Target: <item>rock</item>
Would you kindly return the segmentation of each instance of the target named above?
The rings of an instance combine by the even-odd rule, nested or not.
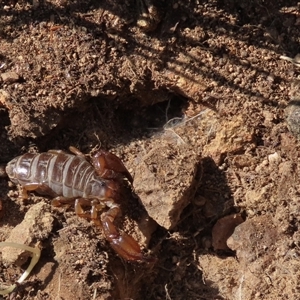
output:
[[[10,94],[6,91],[2,89],[0,89],[0,106],[2,106],[8,109],[10,109],[12,107],[10,99]]]
[[[222,160],[223,154],[232,153],[236,153],[242,149],[246,145],[254,140],[254,132],[252,128],[247,127],[244,120],[242,116],[238,116],[231,118],[233,119],[229,122],[217,124],[216,136],[213,140],[204,147],[203,152],[203,156],[208,156],[212,157],[215,161],[218,166]]]
[[[268,253],[276,250],[276,243],[279,237],[277,229],[273,224],[272,217],[267,215],[263,215],[247,220],[235,228],[234,232],[227,241],[227,244],[229,248],[236,251],[236,255],[240,262],[249,263]]]
[[[32,246],[39,241],[46,239],[49,235],[52,230],[54,218],[52,216],[50,210],[50,205],[43,202],[39,202],[31,207],[26,214],[23,221],[12,230],[10,235],[5,242],[12,242]],[[2,258],[5,263],[10,264],[15,264],[20,266],[26,262],[31,255],[28,251],[8,247],[2,248]]]
[[[147,213],[146,212],[142,214],[141,214],[138,221],[131,220],[135,224],[136,222],[135,231],[137,233],[139,244],[142,245],[147,248],[149,247],[150,241],[152,237],[153,232],[157,229],[157,224],[153,219],[149,217]]]
[[[137,159],[137,164],[135,168],[134,185],[135,191],[141,200],[150,217],[155,220],[158,224],[167,229],[173,228],[177,223],[180,217],[181,212],[189,203],[191,198],[194,194],[195,190],[194,183],[194,179],[197,167],[198,157],[191,147],[186,144],[176,145],[169,143],[161,137],[153,140],[146,147],[146,155]]]
[[[13,83],[19,81],[20,77],[19,76],[16,72],[5,72],[7,73],[3,73],[0,75],[4,83]]]
[[[300,100],[294,100],[289,103],[285,110],[286,120],[288,127],[291,133],[299,140],[300,138]]]
[[[227,239],[231,236],[234,231],[235,228],[240,224],[244,222],[244,221],[240,214],[233,214],[224,217],[218,220],[214,226],[212,230],[212,245],[215,251],[216,250],[229,250],[229,248],[227,245]]]
[[[274,153],[269,155],[268,154],[268,159],[269,163],[274,164],[279,164],[281,161],[282,160],[280,154],[277,152]]]

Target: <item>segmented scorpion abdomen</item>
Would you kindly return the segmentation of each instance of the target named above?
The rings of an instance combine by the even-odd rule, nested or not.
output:
[[[6,171],[11,180],[15,183],[23,186],[36,184],[45,186],[44,194],[49,194],[52,196],[56,196],[60,195],[67,198],[80,197],[86,197],[95,196],[97,199],[103,197],[107,189],[105,180],[100,178],[91,164],[82,157],[64,153],[62,152],[55,153],[47,152],[48,153],[33,154],[27,153],[16,158],[9,162],[6,168]]]

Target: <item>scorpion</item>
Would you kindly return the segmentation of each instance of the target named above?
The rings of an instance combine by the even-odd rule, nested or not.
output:
[[[102,150],[99,151],[88,160],[85,155],[76,148],[71,146],[69,149],[72,154],[59,150],[50,150],[47,152],[34,154],[28,153],[22,155],[15,158],[8,163],[6,167],[6,172],[8,176],[13,183],[21,185],[22,191],[19,197],[22,199],[28,199],[28,191],[34,191],[39,194],[53,197],[52,205],[56,206],[60,206],[68,204],[74,204],[76,215],[91,220],[98,226],[102,227],[106,239],[118,255],[129,261],[155,262],[154,258],[143,254],[137,241],[131,236],[118,230],[114,224],[114,221],[120,211],[119,194],[121,179],[126,178],[132,184],[133,178],[121,160],[115,155],[109,152]],[[106,206],[109,209],[99,217],[99,212],[103,210]],[[86,208],[91,208],[89,213]]]

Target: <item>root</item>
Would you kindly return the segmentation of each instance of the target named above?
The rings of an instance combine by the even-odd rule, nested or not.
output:
[[[0,247],[10,247],[25,250],[33,253],[32,258],[29,266],[28,267],[17,281],[18,283],[22,283],[29,275],[33,268],[39,260],[41,253],[39,246],[36,246],[35,248],[27,246],[27,245],[10,242],[0,242]],[[3,290],[0,290],[0,295],[5,295],[10,293],[15,289],[16,285],[17,284],[14,284]]]

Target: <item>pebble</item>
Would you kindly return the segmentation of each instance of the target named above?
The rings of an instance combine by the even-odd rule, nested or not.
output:
[[[289,103],[285,110],[286,120],[288,127],[291,133],[299,140],[300,140],[300,100],[294,100]]]
[[[14,83],[18,81],[19,81],[20,77],[19,76],[16,72],[5,72],[7,73],[3,73],[0,75],[4,83]]]
[[[23,221],[12,230],[9,236],[4,242],[12,242],[21,244],[25,244],[28,246],[34,246],[38,242],[43,240],[47,238],[52,230],[54,218],[52,216],[50,210],[50,205],[43,202],[39,202],[31,207],[26,214]],[[15,264],[20,266],[24,264],[31,255],[31,253],[25,250],[17,249],[9,247],[4,247],[2,250],[2,258],[4,263],[9,264]]]

